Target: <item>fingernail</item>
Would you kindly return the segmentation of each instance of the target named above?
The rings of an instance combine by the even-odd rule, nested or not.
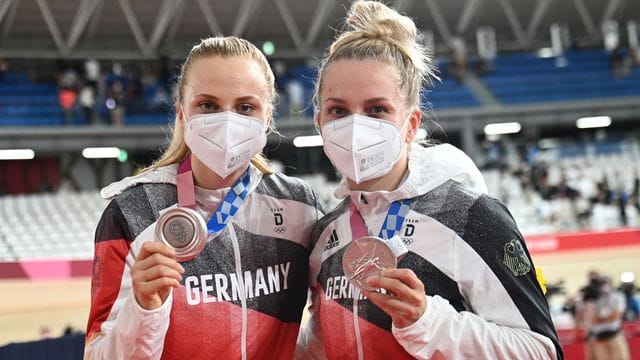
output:
[[[180,273],[184,273],[185,271],[185,269],[179,264]]]

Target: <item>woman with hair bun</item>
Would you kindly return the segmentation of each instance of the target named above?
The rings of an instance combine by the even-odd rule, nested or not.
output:
[[[358,1],[353,4],[346,20],[348,29],[335,40],[324,57],[318,73],[315,97],[315,118],[323,139],[325,153],[344,178],[335,195],[344,200],[320,221],[312,235],[315,245],[310,258],[310,283],[313,293],[310,320],[299,338],[297,358],[362,359],[554,359],[563,357],[540,282],[523,238],[508,210],[499,201],[488,196],[483,178],[469,157],[451,145],[422,145],[414,142],[421,122],[420,96],[423,85],[435,77],[430,57],[417,40],[419,34],[413,21],[381,3],[372,1]]]
[[[264,55],[251,42],[235,37],[205,38],[192,49],[182,66],[175,93],[176,119],[169,147],[155,164],[136,176],[126,178],[103,189],[101,195],[109,201],[96,230],[91,300],[85,350],[85,359],[291,359],[294,354],[303,309],[306,303],[311,230],[321,215],[312,189],[305,182],[272,172],[261,153],[272,123],[273,106],[276,99],[273,73]]]

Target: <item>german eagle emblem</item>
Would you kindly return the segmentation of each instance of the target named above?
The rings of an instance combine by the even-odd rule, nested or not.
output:
[[[525,252],[521,242],[517,239],[513,239],[504,246],[504,253],[503,264],[511,270],[515,276],[519,276],[524,275],[531,271],[532,265]]]

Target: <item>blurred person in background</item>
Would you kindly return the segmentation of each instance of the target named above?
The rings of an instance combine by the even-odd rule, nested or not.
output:
[[[272,113],[276,97],[273,74],[263,54],[251,43],[235,37],[206,38],[193,48],[182,66],[175,93],[176,118],[171,143],[160,159],[137,176],[126,178],[103,189],[101,195],[110,200],[97,227],[92,285],[92,301],[87,330],[85,353],[88,359],[135,359],[292,358],[308,288],[308,259],[311,229],[322,214],[311,187],[300,180],[272,172],[261,152],[266,143],[267,132],[273,125]],[[159,215],[176,207],[193,207],[207,222],[208,236],[201,252],[191,259],[178,258],[178,252],[155,237],[154,230]],[[168,231],[181,230],[172,226]]]
[[[64,87],[59,90],[58,97],[59,103],[62,109],[64,114],[65,124],[69,125],[73,125],[74,110],[76,103],[77,98],[77,94],[75,90],[71,88]]]
[[[618,289],[624,296],[626,301],[626,310],[623,318],[625,322],[626,321],[634,321],[640,319],[640,304],[635,297],[637,291],[639,290],[635,283],[635,279],[631,279],[630,281],[623,281],[620,285]]]
[[[467,53],[466,44],[464,38],[460,35],[452,36],[449,42],[449,46],[452,56],[450,65],[448,70],[451,75],[452,76],[457,79],[460,80],[465,76],[467,68]]]
[[[0,57],[0,82],[3,81],[4,75],[6,73],[8,73],[9,69],[9,63],[7,59]]]
[[[58,100],[64,116],[65,124],[69,125],[73,125],[74,112],[77,102],[78,92],[77,94],[78,88],[79,76],[75,69],[69,64],[64,64],[64,69],[60,75],[59,73],[58,84],[59,88],[58,95]]]
[[[125,111],[126,111],[125,102],[127,99],[127,91],[129,84],[129,80],[123,72],[123,65],[117,62],[113,64],[113,72],[107,77],[106,82],[107,89],[106,94],[107,98],[106,101],[106,105],[109,111],[111,125],[119,126],[124,125]]]
[[[87,83],[95,89],[97,87],[100,80],[100,64],[97,60],[93,59],[87,59],[84,63],[85,79]]]
[[[622,331],[622,327],[623,319],[626,308],[626,300],[623,294],[614,288],[610,277],[604,276],[597,280],[597,294],[595,298],[591,300],[592,305],[586,308],[584,316],[588,318],[588,343],[589,351],[587,351],[589,359],[598,360],[612,359],[621,360],[626,360],[630,359],[630,354],[624,333]]]
[[[303,111],[305,107],[304,94],[304,87],[300,80],[294,78],[288,81],[285,89],[287,97],[289,101],[289,111],[291,115],[296,116],[300,116]]]
[[[96,97],[95,86],[96,82],[86,82],[81,88],[78,95],[78,101],[83,111],[86,124],[92,124],[96,123],[95,112]]]
[[[320,221],[312,236],[315,244],[310,260],[310,285],[313,291],[310,321],[299,337],[298,358],[419,359],[435,358],[494,359],[554,359],[563,357],[541,284],[523,238],[505,206],[487,195],[486,183],[468,155],[448,144],[424,147],[414,142],[421,122],[420,95],[424,82],[434,77],[430,57],[418,42],[418,32],[413,21],[379,2],[359,1],[353,3],[346,21],[348,28],[330,47],[319,70],[315,95],[316,121],[323,139],[325,153],[344,178],[335,195],[343,201]]]

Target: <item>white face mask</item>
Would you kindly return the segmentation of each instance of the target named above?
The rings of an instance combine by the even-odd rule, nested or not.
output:
[[[353,114],[344,118],[328,122],[322,128],[322,136],[324,143],[324,151],[335,167],[345,176],[358,184],[365,181],[383,176],[389,173],[395,163],[399,160],[404,142],[401,136],[408,121],[400,128],[390,121],[373,118],[357,114]]]
[[[266,123],[258,119],[231,112],[221,112],[192,116],[185,127],[185,142],[193,154],[210,169],[223,178],[225,178],[238,169],[244,167],[250,159],[261,151],[266,144]]]

